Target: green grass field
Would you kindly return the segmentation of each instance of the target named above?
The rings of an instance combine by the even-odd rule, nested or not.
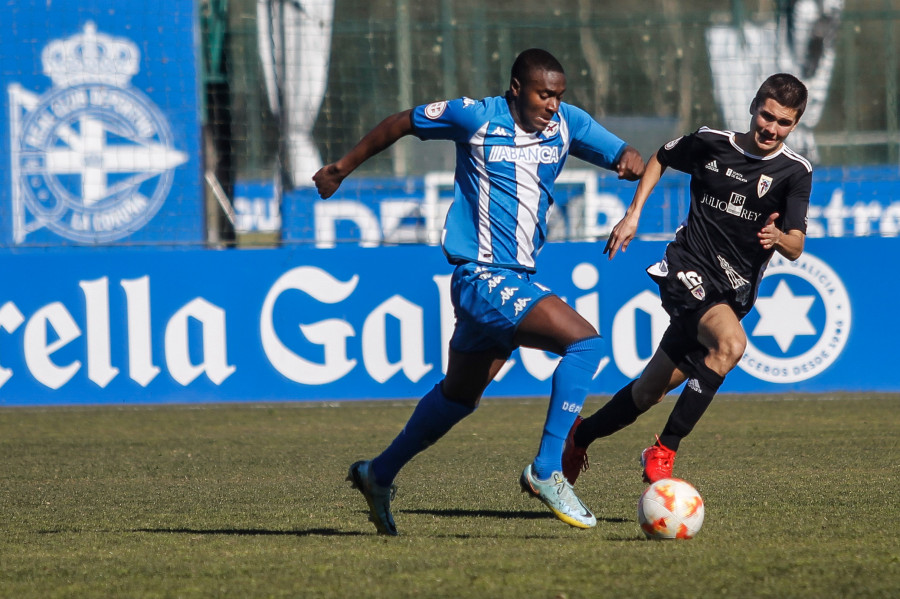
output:
[[[591,467],[575,487],[600,521],[594,530],[576,530],[554,519],[541,503],[520,493],[517,476],[536,452],[546,401],[486,400],[476,413],[409,465],[399,476],[394,511],[401,538],[374,535],[362,497],[344,481],[349,463],[375,454],[398,432],[413,408],[413,402],[350,402],[337,405],[314,404],[18,409],[0,409],[0,596],[13,598],[84,597],[654,597],[896,597],[900,591],[900,550],[897,542],[900,475],[900,396],[777,397],[720,397],[682,447],[675,473],[695,484],[706,500],[706,525],[693,541],[644,541],[635,519],[636,500],[643,489],[636,457],[661,427],[672,405],[669,399],[626,430],[591,446]],[[589,398],[586,413],[598,408],[602,398]]]

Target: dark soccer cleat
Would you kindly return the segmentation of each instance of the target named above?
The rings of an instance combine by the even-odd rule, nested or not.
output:
[[[562,467],[563,473],[570,484],[574,485],[581,472],[586,471],[589,467],[589,463],[586,448],[582,448],[575,445],[574,440],[574,435],[577,428],[583,420],[580,416],[576,416],[576,419],[568,434],[565,445],[562,457]]]
[[[671,478],[672,476],[676,452],[662,445],[657,437],[657,443],[643,451],[640,459],[643,470],[643,480],[647,483],[653,483],[664,478]]]
[[[375,484],[370,461],[357,461],[350,466],[348,473],[347,480],[352,483],[352,487],[358,489],[364,496],[369,507],[369,520],[375,524],[378,533],[394,536],[398,534],[390,508],[390,504],[396,492],[396,486],[385,487]]]

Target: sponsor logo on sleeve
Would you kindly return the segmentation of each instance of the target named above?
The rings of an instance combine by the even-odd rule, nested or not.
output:
[[[440,117],[444,112],[448,104],[446,101],[440,101],[438,102],[434,102],[427,105],[424,110],[425,116],[429,119],[434,120]]]

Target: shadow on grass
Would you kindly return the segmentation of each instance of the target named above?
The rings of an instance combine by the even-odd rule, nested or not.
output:
[[[555,517],[550,511],[519,511],[497,510],[474,510],[452,509],[411,509],[407,510],[393,510],[397,513],[401,513],[438,516],[443,517],[479,517],[516,520],[526,520],[555,519]],[[598,522],[617,523],[623,523],[631,521],[625,518],[603,518],[597,517]]]
[[[345,531],[329,528],[317,528],[294,530],[251,529],[231,528],[209,529],[181,528],[138,528],[140,529],[116,530],[57,529],[49,529],[36,531],[37,534],[47,535],[62,534],[76,534],[88,532],[95,533],[140,533],[163,534],[210,535],[259,536],[294,536],[298,537],[315,536],[363,536],[364,533],[352,531]]]
[[[295,536],[299,537],[312,536],[362,536],[363,533],[351,531],[344,531],[328,528],[316,528],[301,530],[280,530],[258,529],[202,529],[180,528],[144,528],[132,530],[128,532],[175,534],[206,535],[264,536]]]

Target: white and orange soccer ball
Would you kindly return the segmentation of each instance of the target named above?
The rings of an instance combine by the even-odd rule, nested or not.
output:
[[[651,539],[689,539],[694,537],[702,527],[705,514],[703,499],[693,485],[681,479],[667,478],[656,481],[645,490],[638,501],[638,521],[645,535]]]

